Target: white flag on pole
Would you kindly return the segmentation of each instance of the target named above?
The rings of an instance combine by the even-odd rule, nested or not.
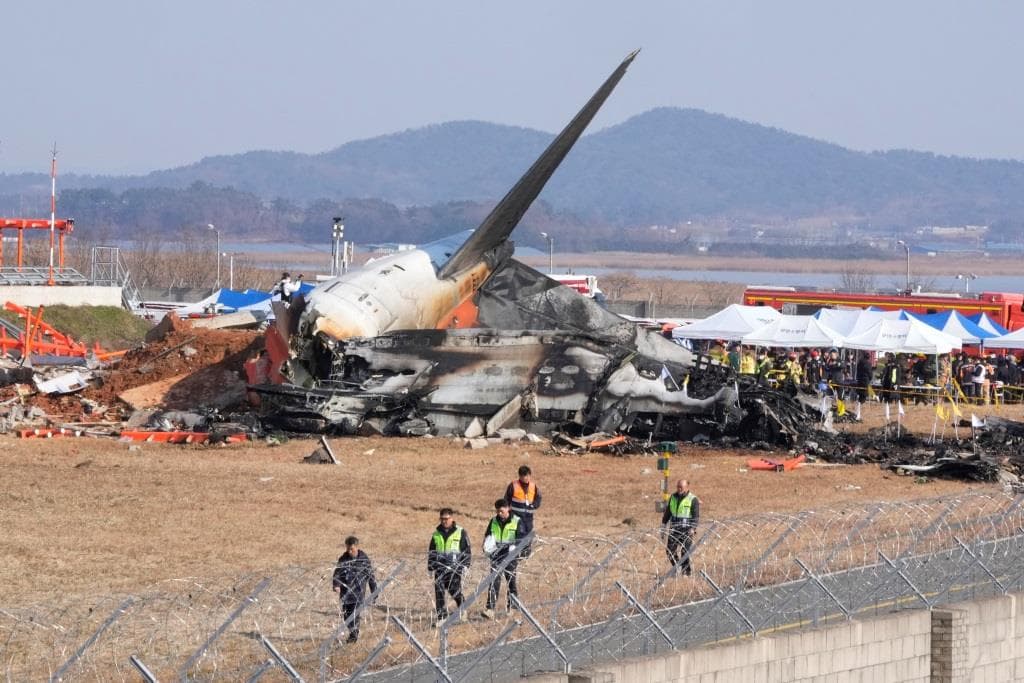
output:
[[[897,403],[898,407],[898,415],[900,416],[904,416],[905,414],[904,407],[902,401],[898,401]]]
[[[884,416],[887,423],[890,419],[890,406],[888,402],[885,402],[884,407]]]
[[[978,418],[973,412],[971,415],[971,424],[972,428],[983,427],[986,425],[984,419]]]

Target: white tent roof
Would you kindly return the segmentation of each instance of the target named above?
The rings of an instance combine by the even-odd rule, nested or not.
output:
[[[844,337],[809,315],[781,315],[779,318],[765,326],[746,335],[742,339],[743,344],[756,346],[779,347],[839,347],[842,343]]]
[[[880,320],[884,319],[882,312],[856,309],[834,309],[822,308],[813,316],[830,329],[846,337],[857,334],[867,329]]]
[[[1024,328],[1020,329],[1002,336],[986,339],[984,345],[986,349],[994,348],[1013,349],[1024,349]]]
[[[732,304],[718,313],[689,325],[673,328],[673,338],[700,339],[717,339],[738,341],[745,335],[770,323],[782,315],[775,309],[767,306],[747,306]]]
[[[948,353],[953,349],[960,349],[962,344],[960,339],[935,329],[915,319],[903,320],[882,319],[860,333],[846,338],[844,347],[864,350],[897,353],[919,353],[934,354]]]

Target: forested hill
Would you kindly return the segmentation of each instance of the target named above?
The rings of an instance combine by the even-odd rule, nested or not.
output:
[[[572,212],[579,220],[613,226],[638,226],[720,218],[781,219],[835,215],[868,217],[879,224],[980,223],[1024,220],[1024,164],[1012,161],[977,160],[903,151],[862,153],[787,132],[692,109],[661,108],[583,137],[541,196],[553,210]],[[230,187],[265,200],[281,199],[305,206],[316,200],[376,199],[401,208],[461,202],[491,203],[502,196],[553,137],[545,132],[479,122],[451,122],[345,144],[318,155],[262,151],[206,158],[193,165],[132,177],[63,177],[60,188],[102,188],[116,193],[144,188],[184,189],[198,182],[215,187]],[[48,178],[26,175],[0,175],[0,212],[7,209],[14,195],[48,194]]]

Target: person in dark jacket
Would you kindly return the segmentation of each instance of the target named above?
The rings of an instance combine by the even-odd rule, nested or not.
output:
[[[333,574],[332,583],[333,590],[339,593],[343,619],[348,631],[347,643],[354,643],[358,640],[359,630],[359,610],[364,599],[365,591],[368,584],[371,594],[377,592],[377,584],[370,559],[359,547],[359,539],[353,535],[345,539],[346,552],[340,556]]]
[[[858,401],[862,403],[867,401],[869,390],[874,372],[868,352],[861,352],[858,359],[855,372],[856,374],[857,395]]]
[[[509,484],[505,493],[505,499],[509,502],[511,513],[519,517],[524,536],[534,529],[534,512],[542,505],[542,498],[541,493],[535,482],[532,481],[532,472],[529,466],[523,465],[518,468],[518,478]],[[530,556],[531,548],[528,544],[519,555],[522,560]]]
[[[486,528],[484,545],[486,555],[489,544],[493,543],[494,549],[489,555],[491,562],[491,570],[494,571],[508,556],[510,552],[514,551],[525,535],[518,516],[511,514],[509,503],[505,498],[496,500],[494,505],[496,514],[489,522]],[[494,618],[494,609],[503,576],[507,585],[507,607],[510,612],[513,606],[512,596],[518,595],[516,573],[518,559],[511,561],[493,581],[488,592],[486,607],[482,614],[486,618]]]
[[[673,569],[688,575],[692,573],[689,554],[693,544],[693,534],[699,522],[700,511],[698,498],[689,490],[689,482],[685,480],[678,480],[676,492],[671,495],[663,513],[662,522],[667,534],[666,551]]]
[[[427,572],[433,573],[436,617],[438,624],[449,616],[445,601],[445,593],[453,598],[457,607],[463,604],[462,578],[471,561],[471,547],[468,533],[454,521],[454,511],[450,508],[442,508],[439,513],[439,523],[433,533],[428,548]]]

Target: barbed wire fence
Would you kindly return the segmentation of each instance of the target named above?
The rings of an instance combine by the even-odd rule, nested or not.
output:
[[[1020,590],[1024,576],[1024,498],[991,493],[966,493],[957,497],[812,510],[792,515],[768,514],[702,522],[689,552],[694,574],[686,576],[671,570],[661,529],[634,529],[618,538],[588,535],[536,538],[530,558],[519,561],[520,602],[488,619],[480,616],[493,568],[478,559],[465,575],[465,605],[442,624],[434,624],[433,584],[424,557],[373,557],[379,588],[361,607],[360,641],[349,644],[331,579],[334,565],[284,568],[240,577],[166,580],[136,595],[40,606],[0,609],[0,668],[7,680],[215,680],[502,681],[541,671],[569,671],[608,661],[904,609],[913,609]]]

